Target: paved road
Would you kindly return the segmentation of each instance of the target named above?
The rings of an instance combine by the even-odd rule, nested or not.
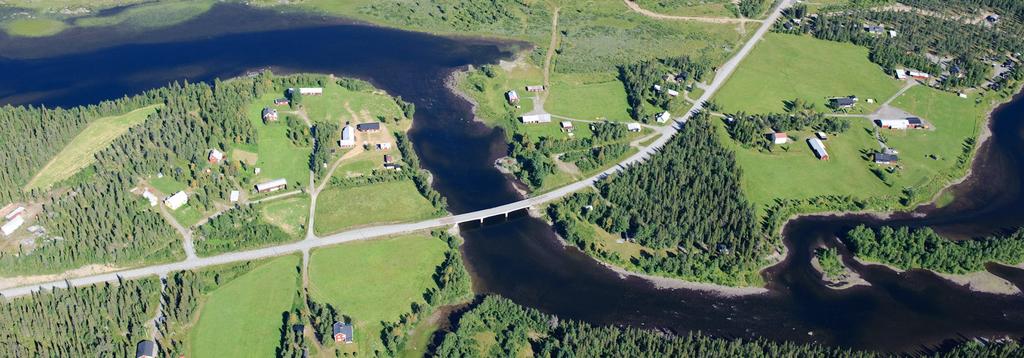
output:
[[[787,7],[792,0],[784,0],[778,5],[746,44],[727,62],[719,68],[714,79],[695,105],[673,125],[659,129],[660,135],[654,143],[611,168],[591,177],[534,197],[492,208],[413,223],[376,226],[352,230],[322,237],[310,237],[301,241],[259,249],[222,254],[217,256],[192,258],[178,262],[137,268],[120,271],[4,289],[0,291],[0,295],[7,297],[23,296],[42,289],[62,288],[89,285],[117,280],[118,278],[131,279],[155,275],[164,276],[171,272],[242,261],[254,260],[301,252],[305,253],[314,248],[355,241],[443,227],[505,214],[546,203],[591,186],[600,179],[624,169],[633,164],[641,162],[654,153],[672,138],[691,116],[701,110],[704,104],[723,84],[769,29],[781,13],[781,9]]]

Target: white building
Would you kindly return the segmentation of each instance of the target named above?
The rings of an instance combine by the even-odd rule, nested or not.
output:
[[[550,123],[552,120],[550,114],[546,113],[539,114],[527,114],[520,117],[522,123]]]
[[[899,129],[903,130],[909,128],[910,124],[907,119],[880,119],[876,121],[880,128],[893,129]]]
[[[574,129],[573,123],[569,121],[564,121],[560,122],[561,129],[567,132],[572,132]]]
[[[299,93],[304,96],[309,95],[322,95],[323,93],[323,88],[319,87],[307,87],[309,88],[303,87],[305,88],[299,88]]]
[[[241,193],[237,190],[233,190],[230,192],[229,201],[233,203],[238,202],[240,194]]]
[[[342,136],[339,142],[339,146],[344,147],[351,147],[355,146],[356,142],[355,136],[354,134],[355,132],[351,125],[346,125],[342,131]]]
[[[22,215],[26,210],[24,206],[19,206],[3,217],[7,220],[11,220]]]
[[[652,88],[657,92],[661,92],[662,90],[662,86],[655,84]]]
[[[627,124],[627,130],[631,132],[640,132],[642,129],[641,124],[634,122]]]
[[[671,116],[670,112],[666,111],[661,113],[656,116],[656,121],[659,123],[664,123],[668,122],[671,118]]]
[[[24,224],[24,219],[22,216],[18,216],[4,224],[0,229],[4,236],[9,236],[13,233]]]
[[[147,188],[143,191],[142,195],[144,198],[148,200],[151,206],[155,206],[158,204],[159,200],[157,196],[151,191]]]
[[[828,160],[829,158],[828,154],[824,145],[818,138],[809,138],[808,142],[817,158],[821,160]]]
[[[888,30],[888,34],[890,38],[894,38],[897,37],[897,31],[893,30]]]
[[[897,79],[901,80],[905,80],[907,77],[907,72],[905,69],[899,68],[901,69],[895,69],[895,74]]]
[[[788,134],[784,132],[774,132],[770,134],[770,139],[772,140],[773,144],[779,145],[780,144],[784,144],[788,143],[789,139]]]
[[[215,164],[219,163],[224,160],[225,155],[223,152],[217,149],[213,149],[209,152],[208,159],[211,164]]]
[[[679,95],[679,92],[675,90],[671,89],[668,89],[667,92],[669,96],[675,97]]]
[[[188,195],[184,191],[180,191],[164,199],[164,205],[172,210],[176,210],[187,203]]]
[[[277,179],[255,185],[256,191],[262,193],[271,192],[286,188],[287,186],[287,180],[283,178]]]
[[[382,143],[378,143],[377,146],[378,150],[389,150],[392,148],[392,144],[389,142],[386,142]]]

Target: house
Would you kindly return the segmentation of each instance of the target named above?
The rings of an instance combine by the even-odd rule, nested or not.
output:
[[[164,205],[172,210],[176,210],[187,203],[188,199],[188,195],[183,191],[178,191],[178,192],[164,199]]]
[[[11,220],[22,215],[26,210],[26,208],[22,206],[17,206],[17,207],[3,217],[7,220]]]
[[[254,167],[254,175],[259,175],[261,173],[261,169],[260,167],[256,167],[255,169]]]
[[[356,125],[356,129],[360,132],[364,132],[371,133],[379,132],[381,129],[381,124],[378,122],[371,122],[369,123],[361,123]]]
[[[545,87],[542,85],[529,85],[525,87],[528,92],[541,92],[545,91]]]
[[[267,182],[256,184],[255,187],[256,192],[261,193],[266,193],[288,188],[287,187],[287,180],[283,178],[272,180]]]
[[[768,135],[769,139],[776,145],[783,144],[787,143],[789,140],[787,133],[783,132],[774,132],[769,134]]]
[[[996,14],[991,14],[986,17],[986,20],[991,23],[997,23],[1000,19],[1001,18],[1000,15]]]
[[[890,38],[894,38],[897,37],[897,31],[893,30],[888,30],[887,32]]]
[[[824,141],[828,139],[828,137],[826,133],[820,131],[815,133],[816,137],[821,140]]]
[[[894,154],[884,153],[874,153],[873,156],[874,163],[882,165],[890,165],[896,163],[898,160],[898,155]]]
[[[963,98],[968,98],[968,95],[964,93],[960,92],[959,94],[958,92],[958,97]]]
[[[148,340],[144,340],[137,343],[136,358],[155,358],[157,355],[157,351],[155,342]]]
[[[872,34],[881,34],[885,32],[885,28],[883,26],[875,25],[864,25],[864,30]]]
[[[920,129],[928,128],[927,123],[926,123],[921,119],[917,117],[909,117],[905,119],[908,123],[909,128]]]
[[[238,202],[240,194],[241,193],[237,190],[233,190],[230,192],[229,199],[231,203],[233,203]]]
[[[323,93],[323,88],[319,87],[302,87],[304,88],[299,88],[299,93],[304,96],[315,96],[322,95]]]
[[[641,124],[634,122],[627,124],[627,130],[630,132],[640,132],[642,129]]]
[[[832,98],[829,100],[832,107],[838,109],[845,109],[854,107],[858,100],[858,98],[854,96],[844,97]]]
[[[389,142],[385,142],[383,143],[378,143],[377,145],[377,149],[380,150],[389,150],[392,148],[392,144]]]
[[[278,111],[275,109],[267,107],[265,107],[262,111],[262,118],[264,122],[270,122],[277,121],[278,119]]]
[[[224,160],[225,154],[221,151],[217,149],[211,149],[208,155],[208,159],[209,163],[214,164],[218,164]]]
[[[518,105],[520,99],[516,91],[515,90],[511,90],[507,92],[506,93],[506,98],[509,104],[514,105]]]
[[[354,339],[353,332],[353,328],[351,324],[339,322],[335,322],[333,325],[332,334],[334,338],[337,343],[341,343],[348,344],[353,343]]]
[[[12,219],[0,227],[0,232],[2,232],[4,236],[9,236],[15,232],[19,228],[23,225],[25,221],[23,216],[17,216]]]
[[[562,130],[569,133],[573,132],[574,128],[572,122],[568,121],[561,121],[560,124]]]
[[[909,121],[905,119],[877,119],[876,124],[880,127],[886,129],[898,129],[902,130],[907,129],[910,125]]]
[[[156,206],[159,201],[157,196],[151,191],[150,192],[149,188],[145,188],[142,194],[143,197],[149,201],[151,207],[152,206]]]
[[[290,103],[290,101],[286,98],[278,98],[273,101],[274,105],[279,106],[289,105]]]
[[[664,123],[668,122],[671,118],[671,116],[670,112],[666,111],[661,113],[656,116],[656,122],[660,123]]]
[[[341,138],[338,143],[340,147],[347,148],[354,147],[356,143],[355,136],[355,131],[350,125],[346,125],[342,130],[342,134]]]
[[[829,158],[828,154],[824,145],[818,138],[809,138],[807,141],[817,158],[821,160],[828,160]]]
[[[385,154],[383,160],[385,165],[386,164],[390,164],[394,162],[393,156],[391,155]]]
[[[652,86],[653,90],[657,92],[661,92],[662,90],[662,86],[656,84]]]
[[[787,22],[783,24],[784,29],[787,30],[791,30],[794,28],[794,24],[790,22]]]
[[[908,75],[912,78],[919,80],[925,80],[930,79],[931,75],[927,73],[915,70],[908,70]]]
[[[671,89],[668,89],[667,92],[669,96],[675,97],[679,96],[679,92],[675,90]]]
[[[907,71],[904,69],[895,69],[895,74],[897,79],[900,80],[905,80],[907,77]]]
[[[551,123],[551,115],[547,113],[541,113],[539,114],[527,114],[520,117],[522,123]]]

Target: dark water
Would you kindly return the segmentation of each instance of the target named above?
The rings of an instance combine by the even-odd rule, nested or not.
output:
[[[506,179],[491,167],[494,158],[504,152],[503,134],[470,121],[469,105],[444,89],[444,80],[452,70],[470,64],[492,63],[510,56],[517,44],[445,38],[338,22],[332,19],[259,11],[223,4],[202,17],[173,28],[144,32],[127,29],[74,30],[52,38],[31,40],[0,38],[0,103],[71,106],[136,93],[177,80],[206,81],[271,66],[276,72],[319,72],[360,77],[417,104],[416,123],[411,134],[424,166],[434,174],[435,187],[447,197],[453,212],[465,212],[511,202],[520,198]],[[623,279],[574,249],[561,247],[546,223],[521,214],[506,222],[502,219],[474,228],[464,227],[464,251],[480,291],[501,294],[519,303],[568,317],[603,324],[618,324],[657,328],[682,333],[695,330],[726,337],[764,337],[890,351],[924,351],[970,337],[1024,336],[1024,298],[973,293],[925,272],[895,273],[889,270],[846,262],[872,283],[872,287],[859,287],[839,292],[826,288],[809,264],[811,248],[820,243],[835,245],[834,236],[861,222],[880,224],[872,219],[854,216],[839,219],[814,217],[794,221],[785,230],[790,257],[764,273],[770,293],[733,299],[691,290],[658,290],[640,279]],[[995,136],[980,151],[972,179],[957,187],[958,200],[945,208],[923,208],[926,220],[904,215],[895,219],[898,224],[933,225],[946,234],[967,235],[1001,231],[1024,223],[1024,201],[1020,197],[1024,142],[1021,137],[1024,100],[1019,100],[999,111],[993,126]],[[1024,270],[990,264],[990,271],[1017,284],[1024,284]]]

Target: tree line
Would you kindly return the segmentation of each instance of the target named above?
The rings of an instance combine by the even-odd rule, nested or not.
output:
[[[738,112],[727,116],[725,121],[727,131],[732,139],[749,148],[761,148],[767,150],[771,149],[772,144],[768,137],[769,131],[774,132],[799,131],[810,129],[832,134],[841,134],[850,128],[851,124],[849,118],[831,117],[817,111],[813,103],[798,98],[786,102],[787,113],[780,113],[758,114],[751,115],[744,112]]]
[[[905,270],[919,268],[943,273],[962,274],[986,270],[983,265],[988,262],[998,262],[1010,265],[1016,265],[1024,262],[1024,230],[1019,230],[1012,234],[1000,237],[996,236],[956,241],[947,240],[934,232],[931,228],[885,227],[874,229],[861,225],[848,232],[844,241],[855,255],[871,261],[876,261]]]
[[[557,168],[552,157],[560,154],[562,160],[576,164],[581,170],[586,171],[598,168],[624,155],[629,148],[628,143],[620,143],[629,134],[624,124],[604,121],[590,124],[592,135],[586,138],[562,138],[542,137],[535,139],[524,133],[515,133],[509,141],[509,156],[515,159],[520,166],[514,172],[518,179],[525,183],[533,189],[541,188],[548,176],[555,174]]]

